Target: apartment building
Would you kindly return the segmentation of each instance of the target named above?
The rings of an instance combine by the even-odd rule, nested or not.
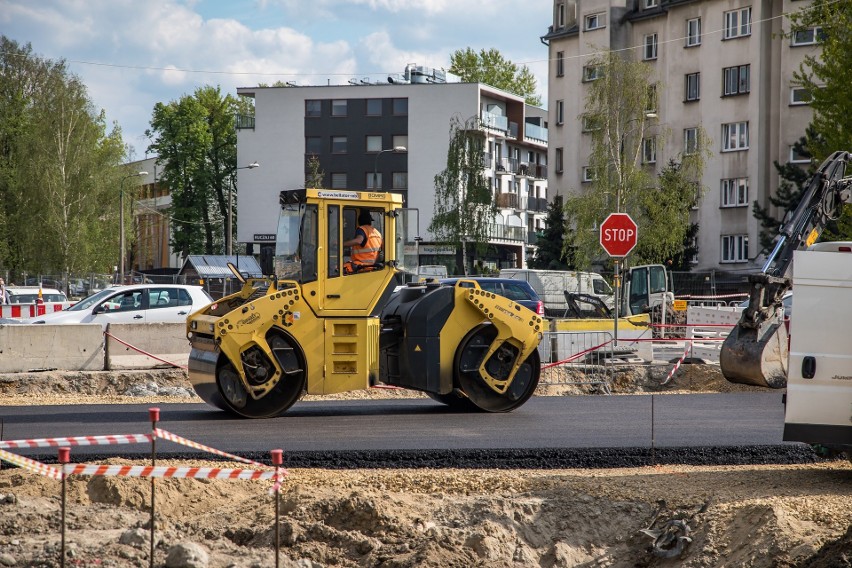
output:
[[[588,85],[598,77],[588,61],[598,52],[617,49],[627,57],[653,66],[658,95],[656,117],[649,122],[649,132],[667,132],[667,139],[645,165],[658,171],[669,161],[695,143],[696,128],[703,128],[713,143],[703,179],[704,193],[690,217],[699,224],[698,256],[692,260],[695,268],[750,272],[760,268],[759,224],[752,214],[752,202],[770,207],[769,197],[777,191],[779,179],[772,162],[804,162],[791,148],[803,134],[812,116],[807,93],[791,83],[804,58],[818,50],[819,29],[798,30],[792,40],[781,35],[790,30],[790,22],[783,14],[807,7],[809,0],[553,0],[553,23],[541,40],[548,45],[550,63],[548,93],[550,112],[549,150],[551,167],[549,181],[551,195],[565,195],[580,191],[589,180],[584,173],[591,140],[580,121]]]
[[[404,74],[391,76],[387,83],[277,87],[239,88],[238,95],[254,98],[255,116],[238,119],[238,164],[260,162],[262,168],[238,171],[237,242],[247,243],[251,252],[269,255],[274,245],[279,208],[278,197],[280,190],[304,187],[312,156],[318,160],[325,188],[358,190],[373,189],[402,193],[406,207],[418,210],[421,241],[412,253],[419,254],[419,264],[445,264],[451,274],[457,271],[454,248],[438,242],[427,230],[433,216],[435,196],[434,177],[446,168],[451,117],[464,122],[475,116],[487,138],[482,170],[491,184],[498,213],[493,217],[487,254],[468,258],[468,269],[481,263],[486,268],[524,267],[535,246],[536,232],[544,227],[547,202],[547,111],[526,105],[523,98],[483,84],[452,82],[441,73],[410,65]]]

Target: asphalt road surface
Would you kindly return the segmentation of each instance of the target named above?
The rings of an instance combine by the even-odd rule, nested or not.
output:
[[[514,412],[506,414],[460,413],[427,399],[299,402],[281,417],[263,420],[240,419],[203,404],[160,404],[160,419],[156,427],[220,450],[241,455],[268,456],[271,449],[282,448],[286,454],[322,455],[371,454],[436,454],[454,452],[487,454],[491,458],[513,452],[562,455],[567,451],[613,455],[659,451],[661,455],[674,448],[723,454],[736,447],[793,447],[782,442],[784,411],[780,392],[675,395],[535,397]],[[3,440],[150,433],[149,405],[77,405],[65,406],[0,407],[0,436]],[[81,455],[102,457],[152,453],[150,444],[72,447],[72,461],[82,460]],[[169,441],[158,440],[156,449],[159,456],[183,455],[193,451]],[[57,454],[54,448],[15,450],[19,454],[43,457]]]

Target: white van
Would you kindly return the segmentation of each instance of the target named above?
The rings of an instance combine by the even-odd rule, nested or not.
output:
[[[528,281],[544,303],[546,317],[562,317],[569,307],[565,297],[565,292],[593,295],[599,297],[611,310],[614,306],[614,292],[606,280],[599,274],[591,272],[542,270],[530,269],[500,269],[500,277]]]

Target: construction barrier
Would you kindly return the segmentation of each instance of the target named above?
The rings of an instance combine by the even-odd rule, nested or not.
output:
[[[10,304],[0,304],[0,318],[20,319],[31,318],[52,313],[66,309],[74,304],[74,302],[53,302],[49,303]]]
[[[66,497],[66,479],[71,475],[130,477],[145,477],[151,479],[150,540],[149,566],[154,567],[155,519],[156,504],[155,478],[242,480],[270,480],[274,482],[269,492],[275,496],[275,566],[280,564],[280,502],[279,495],[282,478],[289,474],[282,466],[282,450],[271,450],[272,466],[238,456],[207,446],[158,428],[156,424],[159,420],[159,408],[150,408],[149,415],[152,425],[152,434],[134,434],[64,437],[0,441],[0,459],[32,473],[61,481],[61,533],[60,566],[65,567],[66,549],[65,543],[66,521],[65,509]],[[150,442],[152,447],[151,466],[131,465],[70,464],[70,446],[127,444]],[[172,467],[156,466],[156,439],[162,439],[250,465],[258,469],[213,468],[209,467]],[[10,452],[10,448],[34,448],[39,447],[57,447],[59,466],[53,466]]]
[[[99,324],[42,324],[0,325],[0,373],[13,373],[44,370],[84,371],[142,369],[161,367],[186,367],[191,347],[186,337],[185,324],[108,324],[106,330]]]

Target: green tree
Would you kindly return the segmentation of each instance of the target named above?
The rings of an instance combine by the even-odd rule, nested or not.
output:
[[[810,105],[813,110],[812,125],[819,138],[809,140],[809,148],[818,164],[836,150],[852,150],[852,99],[849,95],[849,85],[852,74],[852,60],[849,56],[852,50],[852,2],[831,0],[815,0],[807,6],[790,14],[791,29],[788,35],[805,32],[810,28],[817,27],[821,29],[817,38],[821,48],[818,53],[805,56],[798,72],[794,73],[794,82],[807,90],[811,98]]]
[[[576,267],[586,268],[603,258],[604,253],[599,244],[599,224],[612,212],[629,213],[640,227],[637,247],[631,255],[635,263],[662,262],[672,258],[681,251],[690,226],[689,213],[690,207],[701,192],[700,181],[711,144],[702,128],[698,128],[694,147],[687,153],[680,154],[656,177],[651,169],[643,164],[643,152],[653,150],[656,155],[665,155],[666,130],[651,121],[661,86],[652,82],[652,68],[645,63],[628,61],[612,51],[589,62],[602,70],[602,77],[590,84],[582,120],[593,127],[589,163],[594,178],[588,187],[566,199],[566,213],[569,225],[575,227],[568,244],[574,247]]]
[[[14,270],[45,273],[91,271],[105,272],[114,265],[116,258],[120,165],[126,155],[119,128],[115,126],[108,132],[103,112],[95,109],[83,84],[68,72],[63,61],[53,62],[33,55],[31,45],[22,46],[4,37],[0,37],[0,171],[0,241],[5,249],[3,264]]]
[[[305,188],[311,188],[322,189],[325,175],[324,171],[321,168],[320,162],[317,156],[313,155],[308,159],[308,170],[305,182]]]
[[[156,153],[163,165],[161,180],[170,190],[172,201],[170,212],[173,222],[171,246],[185,258],[191,254],[214,254],[225,250],[227,241],[225,223],[228,213],[228,192],[235,192],[237,168],[235,114],[252,115],[253,110],[249,102],[227,95],[223,97],[219,87],[206,86],[167,104],[157,103],[154,108],[150,128],[145,132],[153,141],[148,149]]]
[[[471,47],[451,53],[451,65],[449,71],[459,76],[464,82],[477,82],[486,84],[523,97],[528,105],[541,106],[541,97],[536,94],[537,82],[529,68],[525,65],[519,66],[504,58],[502,54],[496,49],[482,49],[478,54]]]
[[[571,250],[565,244],[565,221],[562,198],[557,195],[548,206],[545,228],[537,240],[537,247],[535,255],[529,262],[530,267],[536,269],[559,270],[568,270],[572,264],[572,257]]]
[[[463,123],[459,117],[454,116],[450,122],[447,168],[434,177],[435,191],[435,210],[429,229],[439,242],[455,245],[457,252],[457,265],[464,273],[468,274],[467,246],[472,245],[477,252],[484,250],[495,211],[490,188],[482,166],[485,138],[478,117],[472,117]]]

